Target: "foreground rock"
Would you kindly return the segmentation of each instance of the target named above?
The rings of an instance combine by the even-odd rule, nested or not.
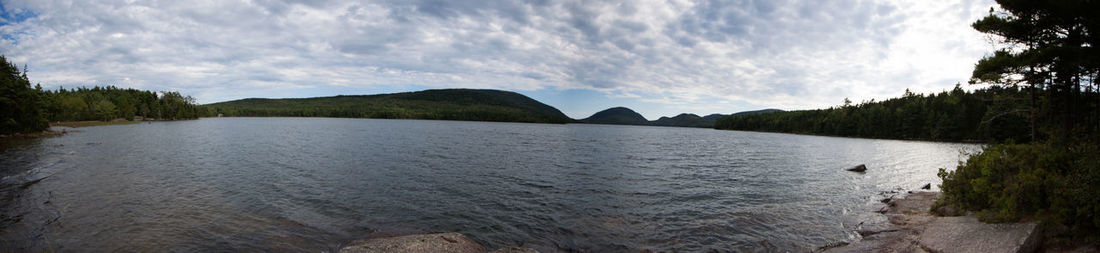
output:
[[[939,192],[915,192],[903,199],[892,199],[883,213],[888,217],[889,223],[884,227],[857,230],[864,239],[844,246],[819,250],[825,252],[1033,252],[1038,248],[1040,238],[1037,226],[1033,223],[992,224],[982,223],[972,216],[950,217],[937,217],[929,213],[930,206],[939,198]]]
[[[1033,252],[1038,248],[1040,239],[1036,224],[1032,223],[990,224],[980,222],[974,216],[962,216],[960,217],[939,217],[924,227],[920,234],[918,242],[925,248],[934,252]]]
[[[391,237],[366,239],[357,240],[344,247],[339,250],[340,253],[371,253],[394,252],[417,253],[451,252],[456,253],[483,253],[487,251],[483,246],[459,233],[449,232],[450,233],[421,234]],[[510,247],[493,251],[493,253],[537,253],[537,251],[529,248]]]

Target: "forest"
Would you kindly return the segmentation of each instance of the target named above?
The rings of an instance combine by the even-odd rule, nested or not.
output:
[[[194,119],[207,113],[201,106],[196,105],[194,99],[176,92],[165,92],[161,93],[131,89],[120,89],[113,86],[69,89],[45,90],[39,85],[31,86],[25,72],[20,70],[14,63],[8,62],[6,57],[0,56],[0,95],[0,121],[0,134],[27,133],[45,131],[49,126],[49,122],[66,121],[107,121],[116,119],[135,120],[163,120]]]
[[[194,119],[202,116],[203,108],[195,104],[194,99],[189,96],[184,96],[177,92],[165,92],[161,93],[131,89],[121,89],[113,86],[101,87],[96,86],[92,88],[80,88],[67,90],[63,87],[55,91],[36,89],[44,98],[44,111],[46,116],[51,122],[60,121],[111,120],[116,119],[137,120],[163,120]]]
[[[901,97],[878,101],[872,100],[853,105],[847,98],[845,104],[827,109],[776,112],[720,118],[715,125],[716,129],[776,132],[866,138],[926,140],[971,142],[996,140],[1001,141],[1011,140],[1022,141],[1030,140],[1026,116],[1026,93],[1015,87],[989,87],[968,92],[962,89],[961,85],[957,85],[953,90],[925,95],[913,93],[907,90]]]

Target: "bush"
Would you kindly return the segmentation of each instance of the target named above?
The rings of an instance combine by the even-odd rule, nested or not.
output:
[[[979,219],[988,222],[1010,222],[1024,220],[1037,220],[1049,225],[1064,225],[1079,234],[1095,231],[1100,227],[1100,160],[1097,156],[1099,150],[1094,142],[1067,146],[1057,146],[1043,143],[1031,144],[1010,144],[991,145],[982,152],[971,156],[954,171],[948,172],[941,168],[939,175],[943,181],[941,188],[944,196],[935,206],[953,205],[964,210],[975,211]]]

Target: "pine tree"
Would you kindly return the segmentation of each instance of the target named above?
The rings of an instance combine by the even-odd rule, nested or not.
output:
[[[1084,131],[1096,131],[1098,117],[1097,112],[1082,93],[1096,92],[1099,87],[1096,79],[1100,73],[1100,52],[1095,47],[1100,41],[1096,34],[1099,24],[1095,10],[1100,9],[1100,2],[1087,0],[1043,1],[1017,0],[997,0],[1003,11],[990,10],[989,16],[975,22],[972,27],[981,32],[989,34],[1002,45],[1001,49],[979,61],[974,68],[971,83],[983,83],[1015,87],[1020,86],[1027,87],[1031,95],[1031,130],[1033,140],[1038,138],[1038,121],[1045,118],[1055,125],[1052,130],[1055,141],[1068,141],[1076,128],[1084,127]],[[1041,116],[1041,111],[1050,112]]]
[[[9,62],[5,56],[0,55],[0,134],[22,133],[42,131],[48,128],[48,123],[42,110],[43,106],[40,91],[32,88],[26,74],[25,69],[21,72],[15,64]]]

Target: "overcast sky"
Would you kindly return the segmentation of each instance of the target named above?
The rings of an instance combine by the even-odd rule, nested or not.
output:
[[[862,1],[857,0],[755,1],[558,1],[432,0],[410,1],[284,1],[278,0],[202,1],[3,0],[0,12],[0,52],[19,65],[28,64],[30,79],[48,88],[101,85],[181,92],[208,103],[252,97],[301,97],[400,92],[436,88],[490,88],[520,92],[558,108],[573,118],[582,118],[612,106],[629,106],[650,119],[686,112],[703,115],[769,108],[789,110],[823,108],[839,104],[846,98],[857,101],[898,97],[908,88],[916,92],[938,92],[966,82],[976,60],[993,49],[986,38],[968,27],[995,4],[989,0],[946,0]]]

